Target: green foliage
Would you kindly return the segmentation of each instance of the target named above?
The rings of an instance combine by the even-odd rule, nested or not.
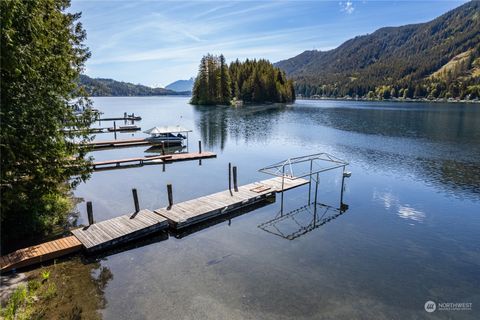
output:
[[[56,296],[57,290],[55,283],[46,283],[46,281],[41,282],[35,279],[30,281],[25,285],[20,285],[11,295],[4,308],[0,309],[0,316],[6,320],[30,319],[35,318],[42,319],[42,308],[39,302],[48,300]],[[45,278],[42,271],[42,276],[45,281]],[[48,276],[51,275],[47,270]]]
[[[286,71],[288,76],[294,78],[296,92],[307,97],[317,95],[327,97],[368,97],[369,91],[382,93],[375,98],[382,99],[399,97],[403,98],[474,98],[476,93],[470,94],[467,87],[480,85],[480,18],[480,1],[471,1],[429,22],[425,23],[395,27],[382,28],[369,35],[359,36],[347,41],[337,48],[329,51],[306,51],[299,55],[290,59],[279,62],[275,65]],[[382,86],[391,86],[392,90],[388,93],[383,90]],[[403,95],[395,94],[402,89]]]
[[[78,84],[82,87],[92,96],[145,96],[168,95],[177,95],[188,94],[188,92],[178,92],[162,88],[152,88],[147,86],[117,81],[110,79],[97,78],[93,79],[85,75],[81,75],[78,79]]]
[[[46,270],[41,273],[42,279],[42,281],[47,281],[49,279],[50,275],[50,271]]]
[[[85,93],[75,82],[90,54],[83,44],[86,34],[78,20],[81,14],[65,13],[70,4],[68,0],[39,0],[35,1],[3,0],[0,2],[1,26],[1,121],[1,239],[3,251],[29,237],[47,232],[55,225],[65,222],[67,212],[71,207],[68,195],[69,189],[89,176],[88,162],[84,158],[87,150],[78,146],[74,141],[88,141],[87,130],[92,120],[89,101]],[[82,115],[76,116],[73,109],[87,109]],[[79,130],[65,133],[61,130],[66,127]]]
[[[230,104],[232,100],[241,100],[246,103],[284,102],[291,102],[295,100],[295,94],[293,82],[287,79],[284,72],[274,66],[266,60],[247,60],[244,62],[237,61],[233,62],[227,67],[223,54],[218,57],[209,54],[202,58],[199,69],[199,72],[194,84],[191,103],[201,105]]]
[[[21,319],[27,319],[29,314],[27,314],[23,317],[18,315],[20,310],[22,309],[26,302],[27,294],[27,288],[24,286],[20,286],[13,292],[5,307],[1,309],[0,315],[6,320]]]

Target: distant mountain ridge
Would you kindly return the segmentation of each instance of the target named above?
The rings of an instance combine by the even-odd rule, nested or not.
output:
[[[143,85],[117,81],[112,79],[94,78],[84,75],[80,75],[79,81],[79,85],[83,86],[91,96],[144,96],[167,95],[185,95],[190,93],[188,92],[179,92],[162,88],[153,88]]]
[[[192,90],[195,79],[194,77],[189,78],[191,79],[185,80],[178,80],[171,83],[165,87],[165,89],[174,90],[172,91],[181,92],[187,92],[187,91],[191,92]]]
[[[394,97],[417,98],[423,97],[440,98],[480,98],[480,1],[470,1],[429,22],[402,26],[382,28],[369,35],[359,36],[347,41],[335,49],[327,51],[306,51],[292,58],[274,64],[284,70],[295,82],[296,93],[305,96],[314,96],[339,97],[348,96],[389,98]]]

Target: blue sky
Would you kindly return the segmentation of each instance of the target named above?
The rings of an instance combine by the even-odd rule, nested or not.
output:
[[[246,1],[233,2],[229,1],[216,2],[204,1],[99,1],[72,0],[71,12],[82,12],[81,20],[87,32],[87,45],[93,55],[86,65],[86,74],[93,77],[102,77],[152,86],[164,86],[178,79],[187,79],[196,74],[201,57],[207,53],[218,54],[223,53],[228,61],[249,58],[266,58],[273,62],[292,57],[306,50],[326,50],[334,48],[350,38],[372,32],[384,26],[395,26],[428,21],[466,2],[465,0],[397,1]]]

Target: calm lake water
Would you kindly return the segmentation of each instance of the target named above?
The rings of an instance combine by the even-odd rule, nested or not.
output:
[[[228,189],[228,162],[238,167],[240,185],[268,178],[259,168],[291,157],[326,152],[348,161],[352,176],[346,180],[343,202],[349,206],[347,211],[328,222],[292,240],[262,230],[259,225],[274,218],[280,210],[279,196],[276,202],[244,213],[232,219],[178,236],[157,236],[130,249],[106,254],[99,262],[113,275],[104,288],[105,307],[101,312],[105,319],[389,319],[434,318],[477,319],[480,314],[480,105],[335,101],[298,101],[292,105],[275,106],[223,107],[198,107],[189,105],[187,97],[111,97],[94,99],[95,107],[103,111],[105,118],[133,112],[144,118],[138,124],[145,130],[156,125],[181,125],[191,129],[189,150],[196,151],[199,139],[203,142],[203,149],[217,153],[217,158],[204,160],[168,164],[164,173],[161,165],[97,172],[86,183],[79,185],[74,195],[93,202],[95,219],[100,221],[133,211],[131,188],[137,188],[142,208],[155,209],[167,205],[166,184],[172,183],[176,202]],[[319,201],[338,208],[342,174],[340,170],[320,175]],[[150,154],[145,152],[147,146],[95,152],[91,154],[96,160],[117,159]],[[426,312],[423,305],[427,301],[472,303],[472,311],[436,311],[432,314]],[[310,217],[307,211],[274,226],[277,233],[290,234],[308,225]],[[290,211],[305,205],[308,197],[308,186],[285,192],[285,210]],[[80,203],[79,223],[86,223],[85,203]],[[146,136],[139,132],[118,135],[118,139]],[[113,133],[96,135],[98,140],[113,139]],[[329,210],[325,217],[334,216],[337,212]],[[109,122],[98,124],[103,127],[113,125]]]

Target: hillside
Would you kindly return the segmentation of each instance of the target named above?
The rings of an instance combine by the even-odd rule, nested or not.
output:
[[[347,41],[335,49],[327,51],[306,51],[295,57],[274,64],[281,68],[294,80],[297,93],[306,96],[318,95],[332,97],[355,96],[377,98],[401,97],[410,98],[454,98],[471,99],[480,97],[480,1],[471,1],[429,22],[398,27],[390,27],[382,28],[369,35],[359,36]]]
[[[178,92],[191,92],[192,90],[195,79],[193,77],[187,80],[178,80],[166,86],[165,89],[172,90]]]
[[[152,88],[147,86],[117,81],[111,79],[95,78],[91,78],[85,75],[80,75],[79,84],[83,86],[91,96],[143,96],[166,95],[178,95],[189,94],[189,92],[178,92],[161,88]]]

